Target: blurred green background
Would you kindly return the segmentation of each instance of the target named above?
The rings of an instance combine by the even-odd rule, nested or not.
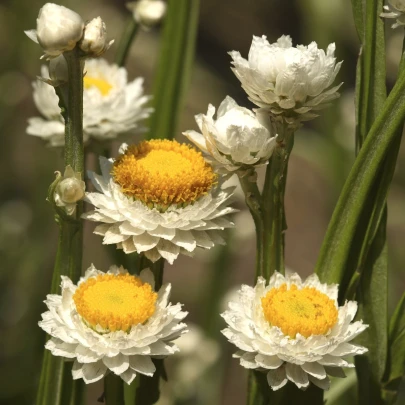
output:
[[[267,35],[271,43],[283,34],[291,34],[294,42],[306,44],[314,40],[324,49],[330,42],[337,42],[337,59],[345,61],[337,80],[344,82],[340,98],[317,119],[307,124],[297,134],[289,169],[286,202],[288,229],[286,236],[286,262],[288,267],[304,276],[312,272],[329,219],[345,179],[354,159],[354,80],[358,43],[352,19],[350,0],[322,0],[202,0],[195,63],[177,137],[179,141],[184,141],[181,131],[197,128],[193,116],[206,111],[209,102],[217,106],[227,94],[243,106],[252,107],[230,69],[229,50],[238,50],[246,57],[253,35]],[[50,207],[45,201],[48,186],[53,179],[55,170],[63,171],[62,150],[47,148],[40,139],[26,135],[27,118],[38,115],[32,99],[32,82],[40,71],[40,49],[24,35],[23,30],[34,28],[38,12],[44,1],[0,0],[0,130],[2,142],[0,153],[0,403],[6,405],[33,404],[38,380],[45,336],[37,325],[45,306],[42,302],[49,288],[58,232]],[[181,301],[190,313],[188,321],[198,325],[183,343],[183,354],[169,361],[169,376],[172,380],[165,388],[160,405],[245,404],[246,373],[231,356],[233,349],[218,331],[225,326],[218,314],[224,309],[224,301],[239,284],[253,282],[255,245],[253,225],[239,192],[234,203],[241,211],[235,215],[236,228],[228,234],[228,246],[197,253],[194,259],[181,257],[171,266],[166,267],[165,280],[173,283],[173,302]],[[405,151],[402,147],[389,199],[388,237],[391,279],[390,309],[396,303],[405,286],[405,248]],[[140,32],[133,45],[127,65],[130,80],[143,75],[147,94],[151,91],[159,48],[160,29]],[[130,17],[123,0],[64,0],[62,4],[78,12],[85,20],[100,15],[106,23],[110,38],[119,39],[126,20]],[[98,236],[91,234],[95,224],[85,223],[84,269],[92,262],[97,268],[105,270],[112,264],[112,258]],[[395,80],[401,49],[403,30],[394,31],[387,28],[387,68],[389,89]],[[95,405],[102,392],[102,384],[92,384],[87,393],[88,404]],[[115,50],[113,46],[104,56],[112,62]],[[95,156],[89,158],[87,165],[94,166]]]

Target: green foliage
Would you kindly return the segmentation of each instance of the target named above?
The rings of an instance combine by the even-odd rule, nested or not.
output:
[[[154,113],[151,118],[150,127],[149,138],[173,139],[176,134],[179,114],[183,106],[184,96],[189,79],[194,56],[195,41],[198,23],[199,4],[199,0],[171,0],[168,4],[168,11],[165,22],[156,78],[154,83],[153,100]]]
[[[404,293],[393,314],[390,321],[388,344],[388,361],[386,373],[384,380],[385,397],[389,399],[389,403],[393,403],[398,393],[399,387],[405,375],[405,293]]]

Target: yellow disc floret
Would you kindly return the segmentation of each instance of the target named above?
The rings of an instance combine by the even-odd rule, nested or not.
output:
[[[154,313],[157,295],[153,290],[150,284],[144,283],[137,277],[127,274],[104,274],[89,278],[89,279],[79,285],[73,297],[77,312],[81,315],[82,319],[91,327],[95,327],[99,325],[106,330],[111,331],[115,331],[120,330],[127,331],[134,325],[141,324],[147,321]]]
[[[88,89],[92,87],[96,87],[100,92],[103,96],[105,96],[109,93],[113,86],[105,80],[100,78],[84,76],[83,81],[84,88]]]
[[[279,327],[285,335],[295,338],[297,333],[305,337],[313,335],[325,335],[336,324],[338,317],[338,312],[334,300],[330,299],[327,295],[312,287],[306,287],[299,289],[293,283],[288,290],[285,283],[278,288],[271,289],[261,300],[265,318],[273,326]]]
[[[143,202],[149,206],[164,210],[171,205],[184,206],[194,202],[200,197],[208,193],[212,186],[216,183],[217,177],[210,165],[205,161],[201,153],[188,145],[168,140],[153,140],[142,142],[138,145],[131,146],[115,161],[112,173],[115,182],[120,185],[123,193]]]

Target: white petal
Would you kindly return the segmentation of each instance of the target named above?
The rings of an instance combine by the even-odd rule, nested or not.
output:
[[[330,380],[327,376],[326,378],[320,380],[310,375],[308,377],[310,381],[311,382],[318,387],[324,390],[329,390],[330,386]]]
[[[100,360],[100,356],[99,356],[94,352],[90,349],[81,345],[78,345],[76,349],[76,353],[77,359],[80,363],[88,363],[95,362],[99,360]]]
[[[262,367],[268,369],[276,369],[280,367],[283,363],[283,360],[282,360],[276,356],[268,356],[261,354],[257,354],[256,357],[256,362]]]
[[[165,259],[172,265],[174,261],[178,256],[180,252],[180,247],[173,244],[172,242],[161,239],[157,245],[156,248],[161,256]]]
[[[106,367],[107,367],[116,374],[119,375],[126,371],[128,369],[129,365],[129,361],[128,356],[124,355],[121,353],[114,357],[110,357],[104,356],[102,360]]]
[[[240,365],[248,369],[254,369],[259,367],[255,360],[255,353],[244,353],[240,359]]]
[[[286,363],[286,373],[288,380],[289,380],[295,384],[298,388],[303,388],[308,387],[309,383],[308,376],[306,372],[299,366],[294,364],[288,363]]]
[[[156,370],[155,366],[149,356],[145,356],[135,355],[134,356],[130,356],[129,360],[130,364],[130,367],[137,372],[148,376],[153,376],[153,375]]]
[[[54,356],[60,356],[68,358],[75,358],[76,356],[75,352],[77,345],[78,344],[74,344],[66,343],[58,339],[53,338],[49,340],[48,340],[46,344],[45,343],[45,348],[51,351]]]
[[[99,361],[95,363],[91,363],[83,364],[82,368],[83,380],[84,380],[86,384],[93,383],[103,378],[103,377],[107,370],[107,368],[104,364],[103,361]]]
[[[326,376],[326,372],[324,367],[318,363],[316,362],[307,362],[300,366],[307,373],[318,379],[324,379]]]
[[[130,368],[128,368],[124,373],[120,374],[120,377],[129,385],[132,383],[136,376],[137,375],[135,371],[134,371]]]
[[[284,367],[280,367],[279,369],[273,370],[268,371],[267,376],[267,381],[269,385],[274,391],[279,389],[283,387],[283,386],[287,384],[288,380],[286,377],[285,369]]]

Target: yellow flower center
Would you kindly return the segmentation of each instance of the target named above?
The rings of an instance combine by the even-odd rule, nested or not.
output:
[[[88,77],[87,75],[83,77],[83,82],[84,88],[88,89],[94,87],[96,87],[100,92],[103,96],[106,96],[110,91],[113,87],[110,83],[105,80],[98,78],[92,77]]]
[[[130,146],[115,162],[112,172],[115,182],[120,185],[123,193],[143,202],[149,206],[164,210],[173,204],[181,206],[185,206],[195,201],[200,197],[208,193],[217,180],[217,176],[211,167],[204,159],[201,153],[188,145],[168,140],[153,140],[142,142],[138,145]]]
[[[299,290],[294,283],[288,290],[285,283],[278,288],[271,289],[261,300],[265,318],[273,326],[279,327],[285,335],[295,338],[297,333],[305,337],[313,335],[324,335],[336,324],[338,317],[338,312],[334,300],[330,299],[327,295],[312,287],[305,287]]]
[[[103,328],[112,331],[122,330],[127,331],[134,325],[141,324],[145,322],[154,314],[157,295],[152,289],[151,285],[147,283],[143,283],[139,278],[128,274],[121,274],[117,275],[109,274],[105,274],[93,277],[80,284],[73,296],[77,311],[85,321],[88,324],[92,327],[99,325]]]

